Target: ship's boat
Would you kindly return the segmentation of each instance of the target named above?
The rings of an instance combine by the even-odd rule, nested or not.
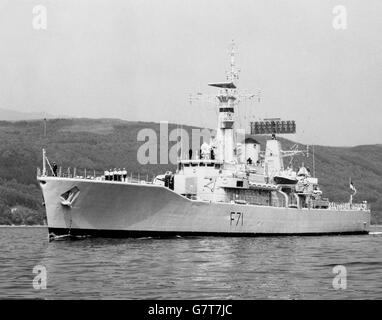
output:
[[[273,177],[274,182],[277,184],[296,184],[298,181],[295,172],[290,169],[285,171],[280,172]]]
[[[38,176],[44,199],[49,230],[52,235],[91,236],[134,236],[203,235],[228,236],[351,234],[368,233],[370,224],[370,210],[366,202],[354,203],[352,194],[348,203],[334,203],[323,197],[317,179],[302,165],[297,172],[292,167],[284,168],[283,158],[303,153],[297,150],[282,151],[281,143],[275,135],[295,133],[296,127],[294,120],[266,119],[250,123],[251,132],[240,140],[236,131],[235,114],[239,101],[257,96],[253,94],[240,95],[237,89],[234,55],[231,51],[231,70],[227,81],[209,84],[219,90],[217,96],[218,123],[214,139],[204,142],[201,148],[192,153],[183,149],[174,174],[170,171],[156,177],[153,181],[132,178],[125,173],[114,172],[96,177],[86,174],[80,176],[75,173],[66,175],[54,174],[45,151],[43,149],[43,167]],[[255,138],[256,134],[269,135],[264,152]]]

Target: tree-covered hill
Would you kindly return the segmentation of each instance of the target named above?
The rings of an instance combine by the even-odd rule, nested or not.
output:
[[[42,166],[42,147],[46,149],[49,160],[54,161],[65,170],[70,167],[72,171],[75,166],[79,174],[86,168],[91,173],[95,170],[99,173],[108,168],[126,168],[131,173],[150,177],[168,170],[175,170],[174,164],[154,164],[140,165],[137,160],[137,150],[144,142],[137,142],[137,134],[141,129],[154,129],[159,143],[159,123],[131,122],[114,119],[49,119],[45,137],[43,120],[14,122],[0,121],[0,224],[40,224],[46,219],[41,194],[36,179],[36,168]],[[366,200],[372,205],[373,222],[382,223],[382,145],[366,145],[353,147],[335,147],[315,146],[315,171],[325,195],[334,201],[349,201],[349,178],[351,178],[358,191],[354,201]],[[294,158],[292,164],[295,168],[303,162],[313,171],[312,151],[310,147],[309,157],[299,155]],[[296,143],[281,138],[284,150],[292,147]],[[255,138],[264,146],[266,137],[259,136]],[[176,129],[176,125],[169,125],[169,132]],[[306,146],[299,145],[299,150],[306,150]],[[182,126],[190,133],[192,127]]]

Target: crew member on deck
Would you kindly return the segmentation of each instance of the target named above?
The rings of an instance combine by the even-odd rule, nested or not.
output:
[[[117,178],[118,172],[116,168],[114,168],[113,173],[113,181],[117,181]]]
[[[118,181],[122,181],[122,172],[120,168],[118,170]]]
[[[104,173],[105,180],[108,181],[109,179],[109,171],[107,170],[105,170]]]
[[[122,171],[123,181],[126,182],[127,176],[127,172],[125,168],[124,167]]]
[[[250,165],[252,164],[252,159],[249,157],[247,160],[247,164]]]
[[[213,149],[211,148],[210,154],[210,158],[211,160],[215,160],[215,154]]]
[[[193,153],[192,149],[189,149],[189,158],[191,161],[192,157],[192,153]]]
[[[57,167],[58,169],[56,162],[53,162],[53,169],[52,167],[53,171],[53,175],[56,176],[57,176]]]

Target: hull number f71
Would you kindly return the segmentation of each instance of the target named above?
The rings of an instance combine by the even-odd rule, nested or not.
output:
[[[244,215],[243,212],[232,212],[234,211],[230,212],[230,226],[236,226],[240,225],[243,226]]]

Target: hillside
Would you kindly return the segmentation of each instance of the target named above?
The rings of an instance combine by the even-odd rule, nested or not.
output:
[[[16,122],[0,121],[0,224],[26,224],[43,223],[45,216],[41,194],[36,179],[36,167],[42,167],[42,147],[46,148],[48,158],[64,168],[70,167],[80,169],[95,170],[100,174],[105,168],[124,167],[131,173],[152,176],[167,170],[174,170],[176,166],[154,164],[140,165],[137,160],[137,151],[143,142],[137,142],[137,134],[141,129],[150,128],[156,131],[159,140],[159,124],[142,122],[131,122],[114,119],[52,119],[47,121],[47,137],[43,137],[43,121],[22,121]],[[368,200],[372,207],[373,223],[382,223],[382,145],[365,145],[353,147],[335,147],[315,146],[315,158],[316,176],[318,177],[325,196],[329,196],[332,201],[349,201],[349,178],[351,177],[358,191],[354,201]],[[293,163],[295,167],[302,162],[312,169],[312,158],[311,153],[308,158],[301,156],[295,158]],[[289,148],[295,143],[282,138],[284,150]],[[264,146],[265,138],[260,136],[255,138]],[[175,129],[176,125],[170,125],[169,131]],[[189,132],[193,128],[183,126]],[[306,149],[301,144],[299,149]]]

